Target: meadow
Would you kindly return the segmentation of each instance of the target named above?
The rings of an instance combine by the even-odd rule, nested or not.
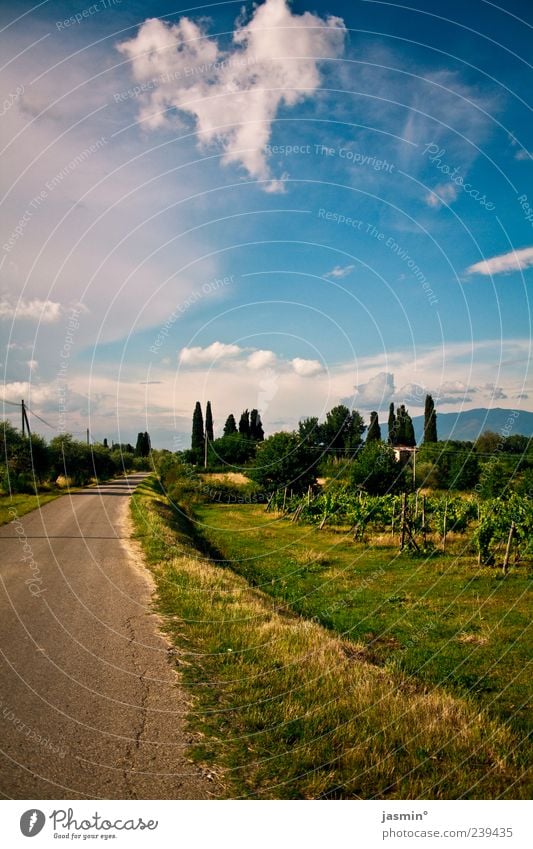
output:
[[[523,704],[526,684],[521,639],[525,625],[525,570],[513,570],[503,579],[483,568],[470,575],[451,553],[433,560],[365,546],[333,527],[321,532],[265,512],[264,506],[207,504],[193,498],[169,501],[155,476],[139,486],[131,504],[134,526],[157,585],[154,603],[171,644],[171,659],[191,697],[189,724],[194,740],[189,754],[217,776],[230,798],[520,798],[528,793]],[[504,651],[505,670],[499,666]]]

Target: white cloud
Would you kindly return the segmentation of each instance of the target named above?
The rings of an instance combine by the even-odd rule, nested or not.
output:
[[[264,149],[270,137],[272,124],[280,106],[293,106],[310,96],[320,85],[319,63],[321,59],[338,57],[342,54],[346,30],[342,19],[333,16],[323,19],[309,12],[299,15],[292,13],[286,0],[267,0],[256,8],[248,23],[237,22],[231,49],[224,51],[214,38],[207,36],[205,22],[197,24],[185,17],[173,24],[154,19],[145,20],[135,37],[118,45],[119,51],[131,60],[133,74],[137,82],[147,87],[139,117],[146,128],[155,129],[171,121],[170,109],[193,116],[202,144],[221,143],[224,152],[222,162],[240,164],[253,178],[269,181],[271,176],[266,162]],[[284,190],[284,180],[273,180],[265,187],[271,192]]]
[[[42,300],[38,299],[26,300],[21,299],[16,303],[11,303],[7,300],[0,300],[0,319],[6,319],[29,320],[44,323],[53,323],[60,319],[62,311],[61,304],[50,300]]]
[[[351,264],[343,267],[338,265],[322,276],[329,278],[333,278],[337,279],[342,278],[349,275],[354,269],[355,265]]]
[[[389,372],[380,372],[365,383],[355,386],[355,403],[362,408],[369,409],[379,408],[380,406],[388,403],[393,399],[395,392],[394,375]]]
[[[246,364],[251,370],[255,371],[270,367],[276,364],[277,359],[275,353],[269,350],[256,350],[247,359]]]
[[[533,265],[533,246],[493,257],[474,264],[468,267],[467,273],[474,274],[491,275],[505,272],[518,271],[523,270]]]
[[[305,377],[313,376],[319,374],[323,369],[321,363],[317,360],[306,359],[297,357],[291,360],[291,365],[295,373],[300,376]]]
[[[515,159],[521,161],[529,160],[533,160],[533,153],[528,151],[529,150],[521,149],[515,153]]]
[[[426,195],[425,200],[426,204],[432,208],[440,208],[444,203],[449,204],[453,203],[457,196],[457,189],[455,185],[451,183],[446,183],[437,185]]]
[[[220,360],[237,357],[244,351],[240,346],[232,344],[227,344],[216,341],[204,348],[199,346],[195,347],[184,347],[179,354],[179,360],[181,364],[193,366],[204,364],[210,364]]]

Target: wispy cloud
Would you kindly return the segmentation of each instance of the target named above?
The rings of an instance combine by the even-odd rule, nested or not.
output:
[[[451,204],[457,198],[457,189],[455,185],[450,183],[436,185],[425,197],[425,201],[428,206],[432,208],[439,208],[444,204]]]
[[[343,267],[338,265],[322,276],[335,279],[343,278],[349,275],[354,269],[355,265],[351,264]]]
[[[60,320],[62,309],[60,303],[49,300],[42,300],[38,299],[26,300],[22,299],[15,303],[4,299],[0,301],[0,319],[11,319],[26,320],[45,323],[52,323]]]
[[[184,16],[175,25],[156,19],[145,20],[135,37],[118,45],[118,50],[131,60],[133,74],[136,81],[147,86],[139,116],[147,129],[158,129],[173,120],[174,110],[194,117],[201,143],[221,142],[224,151],[223,164],[240,164],[250,176],[265,181],[269,192],[284,191],[284,180],[272,180],[266,161],[264,149],[270,137],[272,124],[281,105],[292,107],[309,97],[318,89],[321,81],[319,61],[342,55],[346,30],[342,20],[334,15],[323,19],[309,12],[299,15],[292,13],[286,0],[268,0],[256,8],[248,23],[238,21],[233,36],[233,47],[225,52],[215,38],[208,36],[206,22],[196,23]]]
[[[472,274],[480,274],[485,276],[508,272],[524,270],[529,267],[533,266],[533,247],[529,247],[496,256],[486,260],[481,261],[472,265],[467,268],[467,273]]]

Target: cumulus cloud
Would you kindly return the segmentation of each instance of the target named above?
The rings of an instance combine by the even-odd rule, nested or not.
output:
[[[500,400],[507,399],[507,395],[500,386],[499,387],[493,383],[486,383],[483,388],[491,395],[491,400]]]
[[[466,384],[459,380],[452,381],[448,380],[441,383],[435,394],[446,394],[451,395],[455,394],[460,395],[467,393],[474,393],[478,390],[474,387],[468,387]]]
[[[205,22],[196,23],[185,17],[174,24],[155,19],[145,20],[135,37],[118,45],[118,50],[131,61],[133,77],[144,89],[139,117],[146,128],[155,129],[169,123],[173,110],[193,117],[202,144],[219,143],[223,149],[223,164],[240,164],[251,177],[266,181],[268,191],[284,190],[283,180],[271,180],[264,149],[270,137],[272,124],[280,106],[295,106],[318,89],[321,81],[319,61],[342,55],[346,30],[342,20],[334,15],[324,19],[308,12],[301,15],[292,13],[286,0],[267,0],[256,8],[248,22],[237,21],[231,49],[223,50],[215,38],[208,36]]]
[[[425,197],[426,204],[432,208],[439,208],[445,203],[450,204],[457,198],[457,187],[452,183],[446,183],[435,186],[433,190],[428,193]]]
[[[394,374],[387,372],[380,372],[365,383],[355,387],[355,397],[357,405],[363,408],[373,409],[389,402],[393,399],[395,393]]]
[[[247,359],[247,365],[251,370],[256,371],[273,366],[276,362],[276,356],[273,351],[267,350],[256,350]]]
[[[294,372],[298,375],[303,377],[307,377],[315,375],[319,373],[323,370],[322,364],[317,360],[298,358],[291,359],[291,365]]]
[[[507,272],[524,270],[533,265],[533,246],[493,257],[489,259],[478,262],[468,267],[467,272],[471,274],[492,275]]]
[[[346,277],[355,269],[355,265],[351,264],[343,267],[338,265],[336,266],[328,272],[324,274],[324,277],[337,279]]]
[[[227,344],[217,341],[204,348],[199,346],[193,347],[184,347],[179,354],[179,360],[181,364],[192,366],[210,364],[220,360],[237,357],[244,351],[240,346],[233,344]]]
[[[44,323],[52,323],[60,319],[62,311],[60,303],[49,300],[42,300],[38,299],[26,300],[21,299],[16,303],[12,303],[4,299],[0,299],[0,319],[8,319],[27,320]]]

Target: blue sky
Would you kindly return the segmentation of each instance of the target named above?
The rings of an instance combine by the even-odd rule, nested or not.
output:
[[[497,406],[533,410],[533,391],[528,373],[531,332],[529,298],[533,268],[533,142],[528,102],[533,78],[528,58],[533,19],[529,2],[446,4],[425,1],[418,9],[377,2],[225,3],[169,10],[163,3],[73,3],[10,4],[0,12],[3,67],[0,327],[3,335],[4,398],[25,398],[55,428],[81,432],[89,425],[95,438],[128,438],[148,427],[159,446],[185,446],[194,401],[211,399],[219,429],[229,412],[259,406],[268,431],[293,427],[303,415],[320,415],[342,399],[367,415],[373,408],[384,414],[391,399],[419,414],[426,391],[432,392],[441,411]]]

